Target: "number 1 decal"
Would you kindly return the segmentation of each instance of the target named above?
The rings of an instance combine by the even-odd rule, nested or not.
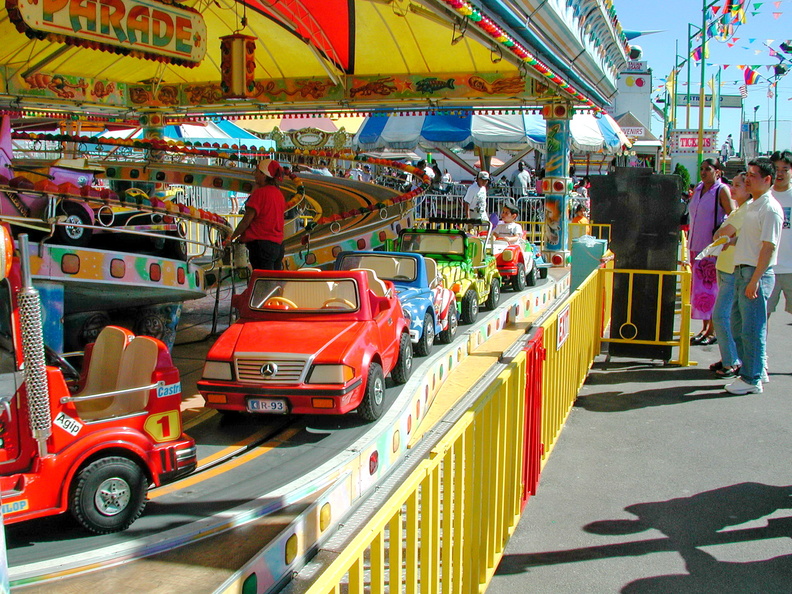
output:
[[[156,442],[163,442],[170,441],[177,438],[181,431],[180,416],[180,412],[175,410],[149,416],[144,423],[144,429],[149,436]]]

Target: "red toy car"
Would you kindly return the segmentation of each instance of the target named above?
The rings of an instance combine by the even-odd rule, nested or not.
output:
[[[385,377],[389,374],[396,383],[404,383],[410,375],[413,356],[408,324],[391,282],[380,280],[372,270],[326,271],[305,270],[299,271],[255,271],[245,292],[238,296],[234,303],[240,311],[240,319],[223,333],[209,351],[198,387],[208,406],[223,411],[244,411],[261,413],[342,414],[355,410],[366,420],[376,420],[384,410]]]
[[[3,516],[6,524],[63,513],[68,510],[87,530],[102,534],[126,529],[144,511],[149,484],[160,486],[191,472],[197,465],[195,442],[182,432],[180,407],[181,397],[180,375],[163,343],[155,338],[134,335],[126,329],[110,326],[103,329],[95,343],[87,346],[82,374],[78,374],[63,358],[43,348],[40,319],[36,313],[37,292],[20,278],[20,260],[14,257],[7,280],[0,269],[0,380],[5,389],[0,395],[0,485],[3,495]],[[1,226],[0,234],[10,246],[9,233]],[[28,244],[24,241],[22,260],[26,260]]]

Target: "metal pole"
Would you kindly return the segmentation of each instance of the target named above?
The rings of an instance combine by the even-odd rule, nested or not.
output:
[[[692,49],[692,38],[691,29],[693,25],[689,23],[688,28],[687,67],[687,82],[686,105],[686,129],[690,130],[690,99],[691,67],[692,59],[691,61]]]
[[[701,50],[702,48],[701,62],[699,111],[698,136],[697,161],[699,170],[703,159],[704,115],[705,97],[707,44],[706,17],[707,5],[706,0],[702,1],[702,22],[701,33],[702,41]]]
[[[773,152],[777,151],[777,124],[778,102],[778,86],[779,78],[777,78],[773,84],[774,88],[774,117],[773,140]]]
[[[680,65],[679,60],[678,47],[679,43],[677,38],[675,41],[675,53],[676,55],[675,60],[674,75],[673,94],[671,110],[671,120],[673,128],[676,128],[676,122],[677,100],[679,67]]]

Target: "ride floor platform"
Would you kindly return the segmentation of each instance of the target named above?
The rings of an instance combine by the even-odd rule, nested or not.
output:
[[[491,594],[512,594],[516,592],[579,593],[792,593],[792,388],[792,314],[776,313],[771,316],[768,341],[770,380],[762,394],[733,396],[722,390],[728,380],[716,379],[708,366],[721,358],[717,346],[691,346],[691,356],[699,365],[690,367],[659,367],[649,361],[599,357],[543,470],[537,494],[530,499],[487,591]]]

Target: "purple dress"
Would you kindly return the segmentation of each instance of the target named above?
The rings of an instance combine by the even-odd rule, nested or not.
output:
[[[713,309],[718,292],[717,279],[717,271],[715,267],[716,257],[709,257],[699,260],[695,259],[696,255],[712,242],[714,230],[721,225],[726,215],[717,197],[723,184],[718,179],[710,189],[702,194],[703,183],[697,184],[688,206],[690,227],[689,238],[690,261],[692,265],[691,319],[707,320],[711,319]]]

